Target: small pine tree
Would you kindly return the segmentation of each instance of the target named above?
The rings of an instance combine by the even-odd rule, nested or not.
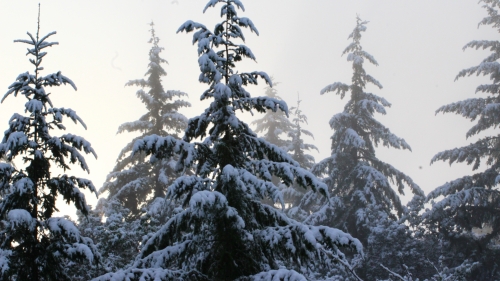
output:
[[[314,139],[313,134],[309,131],[302,128],[302,124],[307,124],[307,117],[300,108],[301,101],[298,96],[297,102],[297,106],[289,109],[294,117],[292,121],[292,127],[288,135],[291,139],[289,146],[287,148],[288,153],[291,155],[292,159],[296,161],[301,167],[307,170],[311,169],[315,163],[315,158],[306,152],[314,149],[318,151],[318,148],[314,145],[305,143],[302,137],[303,134]],[[306,191],[305,189],[295,184],[284,189],[283,191],[285,203],[290,207],[296,206],[300,204],[300,202]],[[290,213],[292,217],[294,216],[293,209]]]
[[[189,107],[190,103],[181,99],[186,93],[175,90],[165,91],[161,83],[163,77],[167,75],[161,64],[168,62],[159,56],[163,48],[158,46],[159,40],[155,33],[154,24],[150,23],[151,38],[149,42],[152,46],[149,52],[149,60],[148,69],[146,73],[147,79],[130,80],[125,86],[139,86],[143,89],[138,90],[136,94],[147,108],[147,112],[136,121],[124,123],[118,128],[118,133],[127,132],[140,132],[140,135],[134,138],[123,148],[118,157],[116,165],[99,192],[102,194],[108,192],[108,199],[120,201],[130,212],[126,219],[135,220],[142,214],[141,209],[157,198],[164,198],[167,186],[177,177],[173,167],[175,161],[171,159],[164,159],[152,165],[146,162],[143,154],[130,155],[135,141],[149,135],[166,136],[170,135],[178,138],[177,134],[183,132],[187,125],[187,118],[177,111],[184,107]],[[147,92],[143,88],[150,88]]]
[[[296,182],[302,186],[325,192],[326,186],[310,173],[304,170],[284,151],[253,133],[247,124],[237,118],[236,112],[255,110],[260,112],[281,110],[287,112],[286,102],[267,97],[252,98],[243,86],[256,83],[259,77],[271,84],[269,77],[263,72],[236,72],[235,63],[246,57],[255,60],[254,55],[247,46],[234,43],[236,39],[244,39],[241,27],[246,27],[257,34],[257,30],[251,20],[237,15],[237,8],[245,9],[239,0],[210,0],[204,10],[222,3],[221,14],[223,21],[217,24],[213,32],[201,24],[188,21],[179,28],[178,32],[194,32],[193,42],[198,44],[200,72],[199,81],[208,84],[209,88],[202,94],[202,99],[213,99],[210,105],[200,116],[190,119],[183,140],[172,137],[149,136],[135,143],[134,151],[145,151],[152,156],[153,161],[159,161],[176,153],[181,154],[177,164],[177,171],[193,167],[196,174],[179,177],[168,189],[167,197],[176,199],[186,195],[185,207],[167,222],[144,246],[134,263],[129,269],[102,276],[94,280],[303,280],[305,275],[314,277],[347,267],[352,270],[340,248],[352,246],[358,253],[362,251],[359,241],[339,230],[322,226],[308,226],[290,219],[275,207],[261,203],[265,196],[283,205],[282,194],[270,180],[273,174],[289,185]]]
[[[311,155],[305,152],[313,150],[319,151],[315,145],[311,144],[303,143],[302,134],[308,136],[314,139],[313,135],[310,131],[303,129],[301,124],[308,124],[307,117],[300,108],[300,103],[302,102],[299,97],[297,101],[297,106],[290,108],[291,112],[294,117],[292,121],[293,124],[288,134],[291,139],[290,144],[287,150],[295,161],[297,161],[301,167],[308,170],[312,168],[315,163],[315,158]]]
[[[314,212],[308,219],[309,223],[338,227],[354,235],[365,244],[371,232],[370,225],[373,221],[373,215],[382,219],[389,218],[394,221],[406,211],[400,200],[398,194],[393,188],[390,182],[395,184],[399,193],[403,194],[405,187],[409,187],[413,193],[423,196],[423,191],[414,183],[412,179],[389,164],[383,162],[375,156],[375,147],[380,144],[387,147],[410,150],[410,146],[403,139],[396,136],[387,128],[374,118],[375,113],[386,114],[385,107],[389,107],[390,103],[383,98],[365,91],[366,86],[370,83],[381,89],[382,85],[365,71],[363,64],[366,60],[374,65],[378,65],[373,56],[363,50],[360,42],[362,34],[366,29],[367,22],[363,21],[358,17],[356,26],[349,36],[352,41],[343,52],[352,63],[353,73],[351,85],[337,82],[325,87],[320,93],[334,92],[344,98],[346,93],[350,93],[350,98],[344,108],[343,112],[333,116],[330,121],[330,125],[334,132],[332,138],[332,151],[331,155],[314,166],[311,171],[317,175],[325,176],[324,180],[327,185],[332,196],[330,202],[326,202],[322,197],[319,204],[312,194],[305,195],[300,207],[307,212]]]
[[[281,111],[267,111],[263,117],[252,122],[251,124],[256,126],[255,133],[261,134],[265,140],[283,149],[287,149],[290,145],[290,141],[286,139],[283,139],[283,135],[287,135],[292,129],[294,125],[290,121],[285,113]],[[282,98],[278,95],[278,91],[274,87],[280,83],[275,82],[273,77],[271,77],[272,83],[272,87],[268,85],[265,89],[265,96],[271,98],[282,100]]]
[[[464,259],[470,259],[481,263],[473,275],[475,280],[493,280],[500,279],[499,261],[500,257],[500,218],[499,214],[500,204],[500,192],[499,188],[500,176],[500,135],[483,137],[467,146],[444,151],[437,154],[432,158],[431,163],[438,161],[448,161],[450,165],[456,162],[471,165],[473,170],[477,170],[482,162],[486,164],[486,169],[471,176],[466,176],[447,183],[437,188],[427,196],[427,202],[432,204],[432,209],[423,214],[424,223],[428,229],[438,233],[447,244],[448,253],[445,258],[447,266],[451,268],[460,265]],[[477,122],[467,133],[466,137],[472,137],[488,129],[495,128],[500,124],[500,97],[499,93],[500,83],[500,65],[498,61],[500,57],[500,41],[479,40],[466,44],[463,48],[489,49],[492,53],[477,66],[460,71],[455,80],[472,75],[489,75],[493,83],[480,85],[476,88],[476,92],[484,93],[488,97],[469,99],[440,107],[435,113],[454,113]],[[489,15],[482,20],[478,25],[491,25],[500,31],[500,17],[498,13],[500,6],[500,0],[482,0]]]
[[[5,157],[10,161],[14,159],[22,158],[24,165],[17,168],[8,163],[0,163],[0,191],[2,198],[0,202],[0,215],[3,225],[0,237],[0,250],[2,269],[0,273],[0,280],[70,280],[64,265],[69,261],[81,264],[87,261],[92,264],[97,263],[99,258],[96,248],[91,239],[82,236],[74,224],[65,218],[52,216],[57,211],[56,204],[57,195],[61,195],[68,204],[72,204],[85,215],[89,212],[84,196],[79,189],[88,188],[91,192],[96,192],[93,184],[88,180],[67,175],[51,176],[51,167],[57,167],[66,170],[70,169],[69,164],[77,163],[85,171],[90,171],[81,152],[96,155],[89,142],[78,136],[67,134],[57,137],[51,135],[51,131],[58,129],[64,130],[63,117],[67,117],[76,123],[80,123],[86,127],[76,112],[68,108],[55,108],[46,90],[47,87],[57,87],[68,83],[76,90],[74,83],[59,72],[45,76],[40,75],[42,59],[48,54],[43,50],[59,43],[46,41],[54,32],[39,38],[40,20],[38,16],[38,29],[35,37],[28,33],[30,38],[26,40],[22,39],[13,41],[29,44],[28,55],[35,57],[29,60],[35,67],[34,75],[28,72],[20,74],[4,96],[2,101],[8,96],[21,94],[28,99],[25,105],[26,116],[15,113],[9,121],[9,126],[0,145],[0,157]]]

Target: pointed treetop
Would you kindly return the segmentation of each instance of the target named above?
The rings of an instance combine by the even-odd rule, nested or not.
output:
[[[154,43],[152,44],[156,47],[158,47],[159,39],[157,36],[156,36],[154,27],[154,23],[152,20],[152,22],[148,24],[151,26],[150,33],[151,31],[151,39],[147,42],[150,43]]]

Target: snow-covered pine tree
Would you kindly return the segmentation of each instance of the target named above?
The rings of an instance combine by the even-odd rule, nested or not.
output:
[[[133,138],[121,151],[116,165],[99,191],[100,194],[107,194],[107,198],[101,198],[95,209],[90,212],[88,218],[82,215],[79,216],[79,227],[81,232],[92,237],[98,246],[103,259],[103,266],[93,271],[82,268],[75,269],[86,276],[95,277],[104,273],[121,269],[132,262],[138,253],[141,243],[153,233],[157,232],[159,226],[166,221],[175,207],[180,204],[173,202],[166,203],[164,199],[166,187],[178,176],[174,171],[175,160],[171,159],[163,159],[152,165],[148,162],[144,154],[131,155],[132,148],[135,141],[148,135],[171,136],[178,138],[177,134],[183,131],[187,125],[187,118],[177,111],[183,107],[189,107],[190,103],[181,99],[188,95],[180,91],[171,90],[165,91],[162,85],[162,77],[167,75],[161,64],[168,62],[160,56],[162,50],[152,22],[150,26],[151,39],[147,42],[152,45],[149,51],[149,62],[145,79],[131,80],[125,86],[141,86],[136,95],[145,105],[147,112],[136,121],[122,124],[117,133],[130,132],[134,133],[139,132],[139,136]]]
[[[256,126],[255,133],[262,135],[265,140],[283,149],[285,149],[290,146],[290,140],[284,139],[282,138],[285,136],[291,131],[293,127],[293,123],[289,120],[287,115],[281,111],[267,111],[263,117],[252,122],[251,124]],[[275,82],[273,77],[271,77],[272,85],[273,86],[267,85],[265,89],[265,96],[273,99],[282,100],[282,99],[278,94],[278,90],[274,87],[280,83]]]
[[[302,102],[298,96],[296,107],[289,108],[293,116],[291,131],[288,132],[288,136],[291,138],[289,146],[287,148],[288,153],[291,155],[292,159],[296,161],[301,167],[307,170],[311,169],[315,163],[315,160],[313,156],[306,152],[314,149],[318,151],[318,148],[312,144],[305,143],[302,137],[304,135],[314,138],[313,134],[309,131],[302,128],[302,124],[307,124],[307,117],[300,108],[300,103]],[[306,191],[305,189],[295,184],[284,189],[283,191],[285,203],[289,206],[297,206],[302,198]]]
[[[92,264],[97,263],[99,258],[96,248],[91,239],[82,236],[74,224],[65,218],[52,216],[57,211],[56,204],[57,195],[61,195],[68,204],[74,204],[76,208],[86,215],[89,211],[84,195],[79,189],[88,188],[92,193],[96,191],[91,181],[64,174],[57,176],[51,175],[51,167],[58,167],[65,171],[71,168],[68,164],[79,164],[82,169],[88,172],[89,168],[81,152],[90,153],[96,155],[89,142],[78,136],[71,134],[65,134],[58,137],[52,136],[50,132],[56,129],[66,129],[62,122],[64,116],[85,126],[76,112],[68,108],[55,108],[46,90],[47,87],[57,87],[68,83],[76,90],[75,84],[68,78],[62,75],[60,71],[44,76],[40,75],[42,59],[46,56],[45,48],[58,44],[57,42],[47,42],[48,38],[57,32],[52,32],[43,37],[39,37],[40,27],[39,16],[36,36],[29,35],[29,40],[22,39],[13,41],[30,45],[27,55],[34,56],[29,60],[35,67],[34,75],[28,72],[20,74],[4,96],[2,102],[7,96],[20,94],[28,98],[25,107],[26,116],[17,113],[12,116],[0,146],[0,157],[6,156],[9,161],[21,158],[24,165],[18,164],[17,169],[8,163],[0,163],[0,191],[2,198],[0,202],[0,216],[3,226],[0,235],[0,247],[1,263],[0,280],[71,280],[64,267],[68,260],[81,264],[87,261]]]
[[[399,193],[403,194],[405,187],[409,187],[414,194],[424,196],[423,191],[415,184],[411,178],[390,165],[378,159],[375,154],[375,147],[380,144],[384,146],[410,150],[410,146],[402,139],[393,134],[383,125],[374,118],[374,113],[386,114],[385,107],[389,107],[390,103],[383,98],[365,91],[366,86],[370,83],[381,89],[382,85],[365,71],[363,64],[366,60],[374,65],[378,65],[373,56],[363,50],[360,42],[362,33],[366,30],[366,22],[357,17],[357,24],[353,31],[348,38],[353,40],[343,52],[352,63],[353,73],[351,85],[339,82],[334,83],[321,90],[321,94],[333,92],[344,98],[347,93],[350,98],[344,108],[343,112],[333,116],[330,121],[330,125],[334,132],[331,145],[332,151],[331,156],[321,161],[312,168],[312,172],[319,176],[325,176],[324,181],[328,186],[331,197],[329,202],[322,197],[319,204],[312,194],[305,195],[299,207],[308,212],[314,212],[306,221],[316,225],[327,225],[340,228],[352,234],[366,244],[370,233],[370,223],[374,223],[373,217],[396,220],[398,215],[402,215],[405,210],[396,191],[392,187],[391,182],[395,184]]]
[[[291,129],[288,133],[288,135],[291,139],[290,144],[288,147],[288,151],[294,160],[298,162],[301,167],[308,170],[312,168],[315,163],[314,157],[306,152],[313,150],[319,151],[315,145],[305,143],[302,138],[302,134],[308,136],[314,139],[313,134],[309,131],[302,128],[302,124],[308,124],[307,117],[300,108],[301,101],[298,95],[297,106],[290,108],[291,112],[294,117],[292,121],[292,125]]]
[[[282,110],[287,113],[287,106],[285,102],[269,97],[252,98],[243,86],[256,83],[259,77],[271,84],[269,77],[263,72],[237,72],[235,64],[244,58],[256,59],[249,48],[234,41],[238,39],[245,40],[241,27],[245,27],[258,34],[251,20],[237,15],[237,8],[244,10],[243,4],[238,0],[210,0],[204,9],[215,7],[220,1],[222,22],[217,23],[213,32],[201,24],[189,20],[179,28],[178,32],[194,32],[193,43],[198,43],[199,64],[201,72],[198,80],[210,86],[202,95],[200,99],[213,99],[208,108],[200,115],[189,120],[183,140],[153,135],[137,141],[134,146],[134,152],[144,151],[152,155],[153,162],[170,157],[175,153],[180,154],[176,169],[180,171],[193,167],[196,173],[180,177],[168,187],[167,198],[175,199],[186,196],[184,209],[174,216],[146,243],[132,266],[126,270],[104,275],[94,280],[305,280],[305,275],[316,281],[318,275],[350,267],[341,249],[351,247],[357,252],[362,252],[362,247],[358,240],[339,230],[322,226],[309,226],[287,218],[282,211],[261,202],[262,198],[268,197],[283,205],[282,193],[270,180],[273,174],[289,185],[294,182],[327,195],[326,185],[300,167],[287,153],[253,133],[249,127],[236,116],[237,110],[248,111]]]
[[[169,90],[165,91],[161,83],[163,77],[167,75],[161,64],[168,62],[159,55],[164,48],[158,46],[159,40],[155,33],[154,24],[150,23],[151,38],[148,42],[152,44],[149,54],[149,62],[146,74],[147,78],[129,81],[125,86],[138,86],[142,88],[135,93],[146,107],[147,112],[136,121],[124,123],[118,128],[118,133],[128,132],[141,133],[123,148],[118,157],[116,165],[99,191],[100,195],[108,192],[108,201],[117,200],[122,203],[130,212],[126,219],[137,219],[141,214],[141,208],[146,206],[157,198],[164,198],[166,188],[177,176],[173,170],[174,159],[163,159],[152,165],[146,161],[143,154],[130,155],[135,141],[149,135],[166,136],[170,135],[178,139],[177,134],[183,132],[187,125],[187,118],[177,111],[182,108],[191,106],[189,102],[182,100],[187,94],[177,90]],[[150,89],[146,92],[144,88]]]
[[[486,165],[486,169],[471,176],[465,176],[447,183],[433,190],[427,197],[427,202],[432,203],[432,208],[423,214],[424,222],[429,229],[441,235],[443,239],[449,243],[446,265],[451,268],[460,265],[465,258],[480,262],[481,266],[475,271],[474,280],[492,280],[500,279],[500,247],[500,192],[499,188],[500,174],[500,134],[495,136],[486,136],[467,146],[447,150],[437,154],[432,158],[431,163],[438,161],[448,161],[450,165],[456,162],[471,165],[473,170],[479,169],[480,164]],[[464,50],[469,48],[482,49],[489,49],[492,53],[488,56],[478,65],[458,72],[456,79],[472,75],[489,75],[492,83],[479,85],[476,89],[476,93],[484,93],[486,97],[473,98],[440,107],[435,113],[454,113],[477,122],[465,135],[471,137],[489,129],[496,128],[500,123],[500,70],[499,66],[500,50],[500,40],[481,40],[470,42],[464,46]],[[500,16],[498,12],[500,1],[496,0],[482,0],[488,14],[478,25],[491,25],[500,31]]]

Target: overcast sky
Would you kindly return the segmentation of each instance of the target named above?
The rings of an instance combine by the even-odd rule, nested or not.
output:
[[[487,13],[476,0],[364,0],[335,1],[331,0],[248,0],[243,2],[247,11],[238,14],[252,19],[261,36],[246,31],[246,43],[257,57],[257,63],[250,62],[241,64],[240,71],[265,71],[281,83],[276,88],[289,107],[294,106],[299,92],[303,111],[309,118],[308,128],[314,135],[316,140],[306,139],[319,147],[319,153],[313,153],[317,162],[330,155],[330,137],[333,133],[327,122],[335,114],[341,112],[346,101],[331,93],[320,96],[319,91],[332,82],[350,83],[352,72],[351,65],[341,53],[351,41],[346,39],[356,24],[356,15],[370,22],[361,42],[364,49],[374,56],[380,66],[364,65],[367,72],[381,82],[383,89],[369,88],[371,92],[387,99],[392,105],[385,116],[377,115],[377,119],[410,144],[413,152],[378,148],[377,156],[410,176],[427,193],[443,183],[473,172],[469,166],[440,163],[429,166],[432,156],[441,151],[468,144],[478,138],[465,139],[465,133],[474,124],[456,114],[434,115],[435,110],[443,105],[473,97],[477,85],[488,81],[487,77],[470,77],[454,81],[456,74],[462,69],[477,65],[489,52],[481,50],[461,50],[470,40],[497,39],[498,33],[489,26],[478,27],[478,23]],[[142,78],[147,68],[150,36],[148,23],[154,20],[157,36],[165,50],[161,55],[170,62],[165,68],[169,75],[162,81],[166,90],[181,90],[188,93],[193,107],[182,112],[189,118],[199,115],[208,104],[198,100],[207,85],[199,83],[196,47],[192,46],[192,34],[175,34],[178,27],[188,19],[213,27],[219,20],[219,7],[202,12],[207,0],[142,0],[76,1],[53,0],[41,2],[41,34],[58,31],[51,39],[60,43],[49,49],[43,63],[45,74],[60,71],[75,82],[78,88],[76,92],[69,86],[51,89],[54,106],[73,108],[89,126],[86,131],[66,120],[67,132],[83,136],[91,142],[99,158],[86,157],[92,173],[85,175],[76,165],[68,174],[88,177],[99,188],[114,165],[118,153],[133,136],[129,134],[116,135],[117,128],[122,123],[135,120],[145,112],[145,107],[135,95],[137,88],[123,86],[128,80]],[[36,34],[38,1],[0,1],[0,88],[4,92],[20,73],[34,70],[25,55],[27,44],[13,43],[13,39],[27,39],[26,31]],[[10,96],[0,106],[0,130],[6,130],[12,113],[24,111],[25,98]],[[264,83],[249,89],[253,96],[263,95]],[[89,204],[96,205],[96,196],[87,196]],[[63,212],[70,214],[72,210],[61,208]]]

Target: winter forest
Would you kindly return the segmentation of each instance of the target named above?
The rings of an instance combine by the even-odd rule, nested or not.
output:
[[[0,3],[2,13],[16,14],[2,30],[0,84],[4,89],[0,106],[0,120],[5,132],[0,143],[0,280],[92,280],[96,281],[225,280],[299,281],[308,280],[398,280],[405,281],[500,280],[500,135],[498,131],[500,108],[500,0],[421,1],[417,4],[391,0],[377,6],[360,0],[338,8],[333,3],[293,1],[289,4],[257,0],[180,0],[172,1],[122,1],[122,7],[77,6],[84,19],[71,12],[75,4],[50,2],[13,4]],[[338,14],[342,24],[328,23],[328,8],[347,10]],[[388,3],[396,10],[391,19]]]

